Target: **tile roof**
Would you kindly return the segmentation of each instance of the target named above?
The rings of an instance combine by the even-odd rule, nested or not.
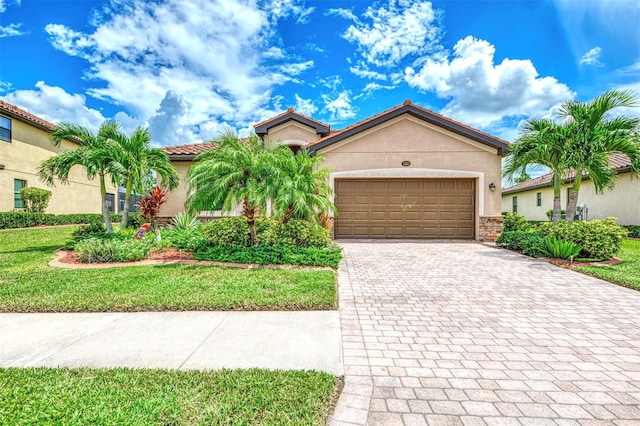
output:
[[[501,194],[510,194],[550,186],[552,174],[549,173],[514,185],[503,190]],[[627,156],[623,154],[613,154],[610,158],[610,164],[618,174],[629,170],[631,166],[631,162]],[[575,176],[575,172],[573,171],[564,178],[565,183],[572,181]],[[584,177],[589,178],[586,174]]]
[[[477,140],[484,143],[490,141],[492,145],[508,149],[509,143],[494,136],[452,119],[436,113],[427,109],[414,104],[410,100],[406,100],[404,103],[375,115],[338,131],[330,133],[329,135],[308,144],[305,148],[313,148],[319,145],[316,149],[319,149],[333,142],[332,139],[340,140],[371,127],[380,121],[385,121],[385,117],[391,119],[404,112],[416,114],[425,119],[431,119],[435,123],[447,128],[452,131]]]
[[[289,114],[294,114],[304,119],[315,123],[323,127],[331,127],[327,124],[307,116],[296,111],[292,108],[288,108],[287,110],[275,116],[262,121],[262,122],[255,124],[254,127],[255,128],[263,126],[284,117]]]
[[[22,109],[5,101],[0,100],[0,113],[8,115],[14,118],[36,126],[45,130],[49,131],[53,129],[55,125]]]
[[[196,143],[174,146],[166,147],[162,148],[168,155],[173,156],[178,156],[183,155],[190,156],[194,156],[207,151],[214,150],[218,148],[217,144],[213,142],[204,142],[200,143]]]

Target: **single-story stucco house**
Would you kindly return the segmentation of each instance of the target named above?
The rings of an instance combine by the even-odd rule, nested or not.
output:
[[[421,238],[428,239],[447,238],[493,240],[500,234],[502,221],[500,197],[501,159],[509,146],[507,142],[406,101],[402,104],[339,131],[334,131],[328,125],[290,109],[254,126],[256,134],[266,141],[276,141],[290,146],[294,151],[301,147],[323,156],[325,166],[331,169],[330,184],[334,191],[338,213],[334,223],[335,238]],[[211,142],[165,148],[182,179],[181,187],[169,194],[169,201],[160,213],[164,216],[171,216],[183,210],[187,192],[184,176],[198,153],[216,147]]]
[[[631,171],[631,164],[629,158],[621,154],[613,154],[609,160],[616,173],[616,185],[614,189],[607,191],[602,194],[597,194],[592,181],[585,176],[580,189],[578,201],[578,206],[585,205],[586,209],[581,218],[588,220],[610,217],[617,217],[618,223],[628,225],[640,225],[640,181]],[[526,219],[538,221],[549,220],[545,212],[553,208],[553,190],[551,186],[551,174],[546,174],[507,188],[502,191],[502,212],[514,212],[524,215]],[[565,181],[561,193],[561,203],[562,209],[566,209],[568,199],[571,193],[573,177],[569,176]]]
[[[55,147],[50,140],[50,132],[56,126],[49,122],[9,103],[0,100],[0,212],[21,211],[24,207],[20,192],[23,187],[29,186],[50,190],[52,194],[46,212],[55,214],[76,213],[101,213],[101,199],[98,179],[91,180],[87,179],[86,172],[79,166],[74,167],[69,174],[69,184],[62,184],[56,179],[56,186],[50,187],[40,181],[37,174],[40,164],[47,159],[59,153],[78,148],[78,142],[73,140],[63,140],[59,147]],[[109,204],[112,212],[118,212],[118,202],[124,196],[124,192],[117,198],[118,192],[115,186],[108,184],[107,188]],[[119,205],[125,204],[123,198]]]

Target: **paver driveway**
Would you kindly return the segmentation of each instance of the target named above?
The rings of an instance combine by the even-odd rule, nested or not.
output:
[[[507,251],[472,242],[410,242],[342,241],[345,257],[339,272],[340,300],[345,370],[345,387],[330,424],[535,425],[640,425],[640,293]]]

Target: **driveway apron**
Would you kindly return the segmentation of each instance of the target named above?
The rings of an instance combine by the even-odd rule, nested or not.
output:
[[[432,241],[426,242],[341,240],[345,257],[339,269],[339,290],[345,372],[345,386],[331,421],[332,425],[354,424],[387,425],[640,425],[640,293],[505,250],[473,242]]]

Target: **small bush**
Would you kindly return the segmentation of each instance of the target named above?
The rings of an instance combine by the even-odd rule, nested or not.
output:
[[[52,192],[48,190],[40,188],[34,187],[23,187],[20,191],[20,195],[24,203],[25,208],[27,212],[34,212],[41,213],[45,211],[50,199]]]
[[[510,250],[520,250],[524,254],[533,257],[541,257],[546,255],[546,247],[544,234],[537,230],[530,230],[526,231],[511,231],[503,232],[496,241],[496,244]]]
[[[617,224],[615,218],[611,217],[603,220],[581,221],[575,221],[571,222],[561,221],[553,227],[551,223],[538,227],[544,234],[561,240],[570,241],[582,247],[579,257],[603,260],[609,259],[617,254],[620,249],[623,240],[627,237],[628,231],[623,227]]]
[[[552,221],[553,215],[553,210],[549,210],[545,211],[545,213],[548,218],[549,221]],[[561,210],[561,219],[565,219],[566,217],[566,210]]]
[[[628,234],[628,238],[631,238],[640,239],[640,225],[621,225],[629,232]]]
[[[44,225],[57,225],[84,224],[99,221],[103,221],[103,216],[99,214],[76,213],[72,214],[63,214],[57,215],[44,213],[24,212],[0,212],[0,229],[6,229],[23,228]],[[121,214],[112,214],[110,219],[114,222],[120,222]]]
[[[504,216],[503,223],[503,232],[516,231],[525,231],[531,229],[533,225],[525,219],[525,216],[515,213],[508,213]]]
[[[335,246],[324,248],[311,247],[311,248],[260,245],[251,247],[233,246],[213,246],[196,252],[194,256],[196,259],[223,262],[254,264],[283,264],[313,266],[328,266],[336,270],[342,257],[341,249]]]
[[[75,246],[75,251],[78,258],[81,262],[89,263],[110,262],[124,262],[137,261],[145,258],[149,256],[151,247],[148,241],[143,240],[125,239],[113,239],[107,240],[93,238],[79,242]]]
[[[563,259],[571,260],[577,257],[581,251],[582,247],[570,241],[565,241],[554,238],[549,236],[545,238],[546,251],[548,256],[556,258]]]
[[[262,244],[278,246],[299,247],[307,248],[312,247],[326,247],[331,241],[328,230],[319,224],[306,220],[292,219],[283,224],[273,220],[265,219],[261,224],[258,234],[258,238]]]
[[[202,226],[202,231],[203,235],[212,245],[227,246],[249,246],[251,241],[247,219],[243,216],[238,217],[232,217],[222,218],[218,220],[212,221]]]
[[[209,245],[209,241],[205,238],[199,230],[194,231],[173,229],[162,229],[162,239],[168,241],[170,245],[178,249],[191,251],[193,252],[204,249]]]

